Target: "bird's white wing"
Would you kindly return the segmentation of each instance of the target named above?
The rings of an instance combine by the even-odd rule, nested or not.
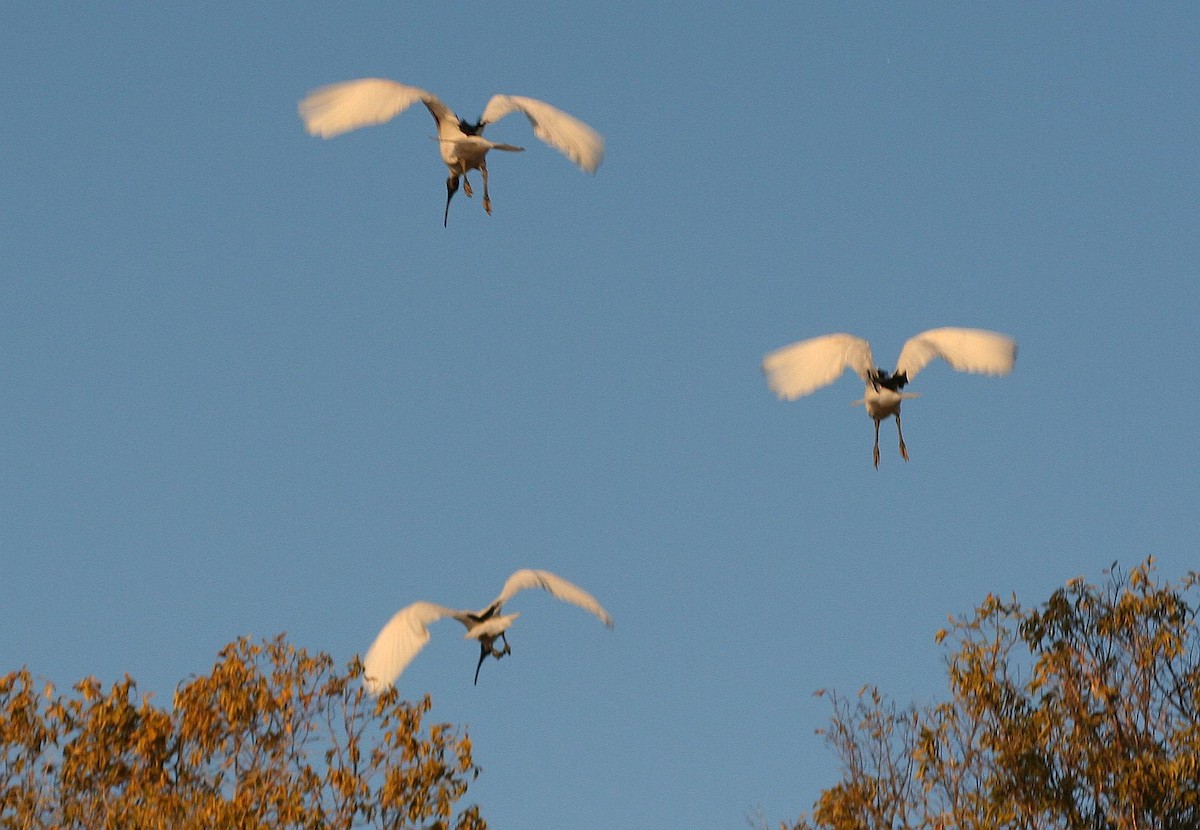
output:
[[[507,580],[499,596],[493,601],[492,606],[502,605],[516,593],[529,588],[542,588],[558,599],[574,604],[595,615],[607,626],[611,628],[613,624],[611,617],[593,596],[574,584],[548,571],[524,569],[512,574]]]
[[[418,101],[425,102],[437,119],[443,115],[456,119],[452,112],[435,96],[424,90],[386,79],[366,78],[333,84],[314,90],[299,103],[299,112],[309,134],[330,138],[360,127],[385,123]]]
[[[572,116],[542,101],[530,98],[500,94],[491,98],[482,115],[481,123],[486,124],[494,122],[514,111],[519,111],[528,117],[538,138],[561,152],[587,172],[594,173],[602,161],[604,153],[604,138],[588,125]]]
[[[896,373],[906,373],[910,380],[934,358],[942,358],[957,371],[996,375],[1005,375],[1012,371],[1016,359],[1017,347],[1015,341],[1003,334],[979,329],[957,328],[939,328],[924,332],[913,337],[904,344],[897,362]]]
[[[381,630],[368,650],[364,659],[364,684],[370,694],[377,695],[390,687],[429,640],[429,634],[427,626],[447,616],[460,616],[463,612],[427,602],[417,602],[398,611]]]
[[[870,345],[866,340],[849,334],[836,333],[797,342],[766,355],[762,365],[769,387],[782,399],[793,400],[811,393],[835,381],[848,367],[861,377],[874,368]]]

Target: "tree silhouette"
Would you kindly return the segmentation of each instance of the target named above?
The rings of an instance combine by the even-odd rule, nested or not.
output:
[[[27,668],[0,678],[0,826],[20,828],[282,828],[421,827],[483,830],[487,827],[474,805],[455,816],[453,807],[479,772],[472,760],[470,739],[446,724],[422,725],[431,704],[429,696],[416,703],[401,701],[394,689],[373,700],[364,693],[357,659],[339,674],[328,654],[311,655],[286,643],[283,636],[258,644],[244,637],[224,647],[210,674],[180,683],[170,709],[155,706],[149,696],[138,697],[135,681],[127,676],[105,692],[93,677],[76,684],[72,694],[59,695],[49,684],[40,692]]]
[[[950,699],[935,705],[899,707],[874,687],[864,687],[854,699],[833,692],[831,726],[822,732],[843,763],[842,780],[821,794],[812,812],[790,826],[795,830],[891,830],[895,828],[970,829],[1170,830],[1200,827],[1200,639],[1197,635],[1197,573],[1190,573],[1176,584],[1157,582],[1152,558],[1125,575],[1114,563],[1101,587],[1073,579],[1035,610],[989,595],[970,617],[954,618],[936,639],[951,649],[947,659]]]

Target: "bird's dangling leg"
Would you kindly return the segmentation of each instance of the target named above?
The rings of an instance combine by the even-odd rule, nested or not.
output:
[[[491,216],[491,203],[488,188],[488,174],[486,162],[482,162],[480,168],[483,184],[483,204],[487,214]],[[506,649],[507,647],[507,642],[505,639]]]
[[[901,426],[901,422],[899,412],[895,414],[899,438],[899,448],[902,458],[907,462],[909,458],[903,436]]]
[[[878,469],[880,460],[879,439],[879,420],[874,420],[875,432],[875,438],[873,452],[874,467]]]
[[[444,227],[448,227],[448,212],[451,200],[453,196],[459,187],[459,177],[453,174],[448,177],[446,182],[447,192],[447,197],[444,218]],[[468,185],[467,192],[470,196],[470,190]]]
[[[499,658],[505,655],[511,654],[511,648],[508,643],[505,632],[501,632],[500,637],[503,642],[503,649],[497,654],[493,645],[493,652],[498,660]]]
[[[465,172],[463,174],[463,188],[464,192],[467,197],[473,197],[473,189]]]

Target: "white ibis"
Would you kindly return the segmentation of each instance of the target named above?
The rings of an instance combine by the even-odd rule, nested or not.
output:
[[[903,345],[893,373],[876,367],[867,340],[848,334],[831,334],[791,344],[767,355],[762,364],[770,387],[781,399],[794,400],[832,383],[849,367],[865,381],[865,399],[853,402],[864,407],[875,423],[874,465],[879,466],[879,423],[891,415],[896,418],[900,454],[906,462],[909,457],[901,429],[900,408],[902,400],[918,396],[900,391],[934,358],[943,358],[954,370],[992,375],[1006,375],[1014,368],[1017,344],[1006,335],[984,330],[963,328],[937,328],[915,335]]]
[[[604,138],[587,124],[544,102],[526,97],[498,94],[490,99],[479,120],[473,124],[460,118],[435,95],[419,88],[380,78],[368,78],[337,83],[314,90],[299,103],[299,112],[309,134],[330,138],[360,127],[385,123],[418,101],[424,104],[435,120],[442,159],[449,171],[444,226],[447,222],[450,200],[459,187],[460,176],[466,196],[474,195],[466,173],[478,168],[483,180],[483,205],[487,213],[491,213],[486,156],[489,150],[520,152],[525,148],[490,141],[482,135],[485,126],[517,110],[531,121],[536,136],[562,153],[587,172],[594,173],[604,157]]]
[[[506,581],[500,594],[482,610],[474,612],[454,609],[422,601],[411,604],[397,612],[378,634],[364,658],[364,682],[369,692],[376,695],[390,687],[429,640],[428,626],[445,617],[452,617],[468,628],[464,638],[479,640],[480,653],[475,672],[476,684],[481,665],[489,654],[498,660],[511,652],[505,633],[519,614],[500,615],[503,605],[517,593],[528,588],[542,588],[558,599],[574,604],[595,615],[610,629],[613,625],[611,617],[594,597],[574,584],[548,571],[523,569],[515,572]],[[498,639],[503,647],[495,645]]]

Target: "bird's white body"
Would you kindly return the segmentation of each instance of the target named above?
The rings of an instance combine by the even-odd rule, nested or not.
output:
[[[420,100],[435,119],[441,157],[449,172],[444,223],[448,220],[449,204],[462,179],[464,192],[470,197],[473,191],[465,173],[478,169],[483,179],[485,211],[491,213],[486,156],[490,150],[521,152],[524,148],[490,141],[482,136],[482,128],[512,112],[520,112],[527,116],[537,137],[561,152],[586,171],[594,173],[603,159],[604,143],[602,136],[585,123],[543,101],[512,95],[495,95],[489,101],[479,121],[473,125],[461,119],[437,97],[423,89],[380,78],[366,78],[334,84],[312,91],[298,106],[308,132],[326,139],[363,126],[383,124]]]
[[[496,616],[478,623],[459,620],[469,627],[464,639],[482,640],[487,637],[497,637],[506,632],[520,615],[519,613]]]
[[[439,147],[443,162],[452,173],[463,176],[467,171],[481,169],[485,162],[487,152],[497,146],[481,136],[466,135],[457,126],[446,123],[439,123]]]
[[[884,387],[877,388],[869,383],[865,385],[864,398],[860,401],[855,401],[854,405],[864,405],[867,413],[872,419],[878,422],[899,414],[901,403],[904,399],[917,397],[916,393],[900,393]]]
[[[927,331],[910,338],[903,346],[894,371],[890,373],[875,367],[869,343],[864,339],[844,333],[832,334],[797,342],[769,354],[764,358],[763,367],[770,388],[783,399],[794,400],[831,383],[851,368],[865,383],[864,398],[853,403],[863,405],[875,424],[874,464],[879,465],[878,435],[880,422],[894,416],[898,427],[900,454],[907,462],[908,456],[901,428],[900,411],[902,401],[918,395],[899,391],[930,361],[940,357],[958,371],[997,375],[1009,374],[1014,366],[1017,350],[1016,343],[1006,335],[978,329],[940,328]]]
[[[515,572],[508,578],[500,594],[486,607],[478,611],[458,610],[423,601],[416,602],[398,611],[379,633],[364,657],[364,682],[370,694],[378,694],[393,685],[403,671],[429,640],[428,626],[446,617],[455,618],[467,628],[465,638],[480,641],[481,649],[475,675],[477,680],[480,667],[488,654],[498,659],[510,652],[505,634],[520,613],[500,615],[503,605],[517,593],[528,588],[542,588],[561,600],[574,604],[595,615],[608,627],[612,628],[612,619],[600,604],[586,591],[548,571],[524,569]],[[504,644],[502,649],[495,646],[494,641],[499,638]]]

